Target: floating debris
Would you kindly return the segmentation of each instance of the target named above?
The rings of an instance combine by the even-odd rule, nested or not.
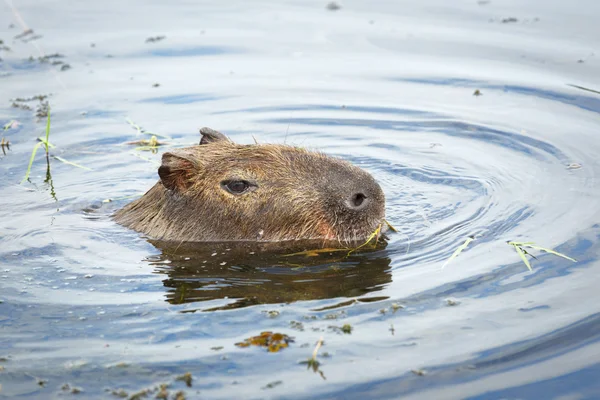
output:
[[[46,118],[48,114],[49,104],[48,100],[49,95],[37,95],[32,97],[26,98],[18,98],[12,99],[12,107],[27,111],[33,111],[34,109],[31,105],[27,104],[36,101],[40,102],[35,106],[35,114],[37,118]]]
[[[188,372],[184,374],[177,377],[176,378],[177,381],[183,381],[188,387],[192,387],[192,384],[193,378],[190,372]]]
[[[304,331],[304,326],[302,322],[294,321],[290,321],[290,328],[299,331]]]
[[[59,53],[52,54],[41,56],[36,58],[36,57],[31,56],[26,60],[29,62],[38,62],[41,64],[49,64],[55,66],[60,66],[60,70],[63,71],[67,70],[71,68],[70,64],[69,64],[62,60],[65,56]]]
[[[338,3],[334,1],[331,2],[326,5],[326,9],[330,10],[331,11],[336,11],[340,9],[341,9],[341,5]]]
[[[268,352],[278,352],[284,348],[287,348],[291,342],[294,342],[293,338],[292,338],[285,334],[278,333],[274,333],[269,331],[264,331],[258,336],[251,337],[241,342],[234,344],[237,346],[243,348],[254,346],[262,347],[266,348]]]
[[[129,397],[129,396],[128,392],[123,389],[117,389],[113,390],[110,390],[110,393],[114,396],[121,398],[125,398]]]
[[[186,400],[185,393],[183,391],[179,391],[175,393],[174,400]]]
[[[447,306],[456,306],[460,304],[460,301],[450,298],[449,298],[445,300]]]
[[[345,334],[351,334],[353,329],[353,327],[349,324],[344,324],[344,325],[340,327],[336,326],[330,326],[329,328],[333,329],[334,331],[341,332]]]
[[[276,310],[271,310],[267,311],[262,311],[270,318],[275,318],[279,316],[280,314],[280,312]]]
[[[269,383],[261,389],[263,389],[263,390],[267,389],[271,389],[284,383],[282,382],[284,381],[276,381]]]
[[[81,388],[69,385],[68,383],[64,383],[66,384],[62,385],[61,390],[65,392],[69,392],[72,394],[78,394],[83,392],[83,390]]]
[[[19,122],[15,120],[11,120],[3,126],[3,130],[5,131],[16,128],[20,126],[20,124]]]
[[[164,400],[168,400],[169,397],[168,386],[167,384],[161,384],[159,388],[159,392],[156,394],[155,399]]]
[[[27,42],[41,38],[42,38],[42,36],[37,34],[31,29],[26,29],[21,33],[15,36],[14,37],[15,40],[20,40],[24,42]]]
[[[150,139],[145,139],[134,141],[129,141],[124,144],[131,145],[135,145],[140,146],[134,150],[140,150],[144,151],[153,150],[157,149],[160,146],[167,145],[168,142],[159,141],[156,136],[157,135],[152,135]]]
[[[5,45],[3,40],[0,40],[0,51],[10,51],[10,47],[9,47]]]
[[[167,36],[161,35],[159,36],[149,37],[144,41],[147,43],[153,43],[161,41],[167,38],[165,37]]]
[[[6,155],[6,150],[10,150],[10,141],[2,137],[2,139],[0,141],[0,146],[4,155]]]

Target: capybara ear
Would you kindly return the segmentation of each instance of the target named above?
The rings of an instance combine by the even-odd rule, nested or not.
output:
[[[183,192],[189,188],[193,182],[192,179],[196,172],[196,166],[193,161],[193,155],[186,149],[172,152],[167,152],[162,155],[162,164],[158,169],[158,173],[162,183],[167,189],[176,191]]]
[[[226,135],[222,133],[207,127],[204,127],[199,130],[202,136],[199,144],[202,145],[206,144],[220,141],[224,141],[231,142],[231,141]]]

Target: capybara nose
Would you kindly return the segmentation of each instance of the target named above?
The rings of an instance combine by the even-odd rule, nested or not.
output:
[[[353,210],[358,211],[366,207],[370,200],[364,193],[360,192],[356,192],[349,197],[346,202],[346,206],[350,209]]]

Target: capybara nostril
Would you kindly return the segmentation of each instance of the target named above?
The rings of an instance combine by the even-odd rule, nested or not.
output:
[[[350,209],[357,210],[359,210],[365,207],[368,202],[368,199],[366,195],[360,192],[352,195],[347,203]]]

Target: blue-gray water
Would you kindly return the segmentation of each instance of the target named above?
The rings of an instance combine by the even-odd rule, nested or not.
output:
[[[600,4],[596,0],[384,1],[345,1],[334,11],[321,1],[110,1],[6,0],[0,10],[0,125],[18,121],[0,133],[12,146],[0,160],[0,398],[117,398],[110,392],[122,389],[129,394],[171,382],[170,395],[182,389],[188,398],[596,399],[600,397],[600,257],[600,162]],[[156,164],[165,148],[196,144],[201,125],[222,130],[239,143],[266,142],[298,144],[348,159],[372,173],[386,191],[388,220],[399,230],[383,249],[334,260],[325,255],[285,266],[263,257],[184,253],[176,256],[110,221],[109,214],[157,181]],[[43,148],[34,161],[30,182],[21,184],[37,137],[44,135],[45,119],[34,117],[38,100],[27,102],[34,110],[12,108],[13,100],[47,93],[51,110],[50,154],[90,168],[86,170],[50,158],[51,180],[47,176]],[[265,330],[291,335],[296,340],[278,354],[234,345]],[[508,241],[531,241],[578,259],[574,262],[532,250],[530,273]],[[123,143],[145,138],[127,120],[170,138],[156,155]],[[324,378],[298,362],[309,359],[320,336],[325,340],[318,357]],[[472,234],[476,240],[442,270],[445,261]],[[188,371],[194,376],[191,389],[175,378]],[[64,56],[42,64],[36,58],[56,53]],[[351,335],[330,327],[351,324]],[[14,39],[27,27],[35,33]],[[72,386],[84,393],[70,394]]]

